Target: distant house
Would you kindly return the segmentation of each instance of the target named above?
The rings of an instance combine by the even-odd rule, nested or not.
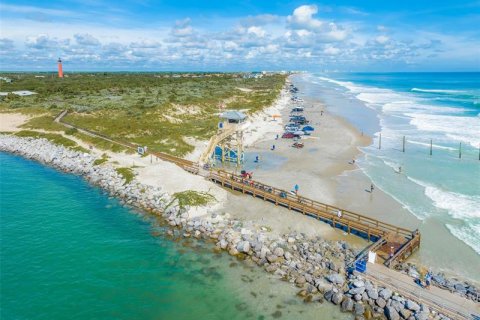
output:
[[[220,118],[225,120],[229,123],[237,124],[245,122],[245,121],[247,117],[243,112],[240,111],[230,110],[225,112],[220,115]]]
[[[5,81],[7,83],[11,83],[12,81],[12,79],[5,77],[0,77],[0,80]]]

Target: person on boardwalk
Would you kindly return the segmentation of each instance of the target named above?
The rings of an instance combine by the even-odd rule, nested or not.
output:
[[[295,184],[294,189],[296,195],[298,195],[299,188],[298,184]]]
[[[425,287],[426,289],[430,289],[431,281],[431,276],[430,272],[427,272],[426,276],[425,274]]]

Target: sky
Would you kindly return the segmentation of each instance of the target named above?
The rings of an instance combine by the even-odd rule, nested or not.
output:
[[[426,1],[422,0],[382,1],[371,0],[355,1],[310,1],[250,0],[240,1],[218,0],[198,1],[166,0],[162,1],[144,0],[131,1],[95,0],[51,1],[0,0],[0,71],[52,71],[56,69],[56,60],[62,57],[64,71],[223,71],[300,70],[330,72],[480,71],[480,1]]]

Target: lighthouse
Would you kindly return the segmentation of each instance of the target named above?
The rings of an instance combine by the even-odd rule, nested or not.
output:
[[[60,57],[58,60],[58,76],[59,78],[63,78],[63,76],[62,61]]]

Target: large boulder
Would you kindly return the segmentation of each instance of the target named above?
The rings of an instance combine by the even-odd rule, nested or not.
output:
[[[377,298],[379,299],[375,299],[377,300],[375,301],[377,305],[381,308],[384,308],[385,307],[387,303],[386,300],[381,297]]]
[[[273,254],[274,254],[279,257],[283,257],[284,253],[284,250],[280,247],[276,247],[273,252]]]
[[[303,286],[306,282],[306,280],[304,276],[300,276],[295,279],[295,284],[298,286]]]
[[[365,287],[365,285],[364,281],[360,280],[354,280],[356,281],[352,281],[354,282],[352,283],[355,288],[364,287]]]
[[[354,287],[356,288],[351,288],[349,291],[349,293],[353,295],[358,294],[363,294],[365,290],[365,287]]]
[[[335,293],[332,297],[332,301],[335,305],[339,305],[342,302],[343,298],[343,294],[339,292]]]
[[[388,320],[399,320],[400,318],[400,316],[398,312],[393,307],[389,306],[384,309],[384,311],[385,315]]]
[[[365,311],[365,307],[363,303],[359,302],[356,302],[354,305],[354,313],[357,315],[363,315]]]
[[[241,241],[237,244],[236,248],[239,252],[244,253],[248,253],[250,250],[250,243],[247,241]]]
[[[324,297],[326,301],[331,301],[331,300],[333,296],[336,292],[333,290],[329,290],[325,292]]]
[[[341,305],[341,310],[344,312],[351,312],[353,310],[354,304],[353,300],[349,297],[348,297],[344,299]]]
[[[390,289],[386,288],[383,289],[379,291],[379,296],[386,300],[387,302],[388,300],[392,295],[392,291]]]
[[[407,300],[405,304],[405,306],[407,309],[415,312],[420,310],[420,306],[415,302],[411,300]]]
[[[399,313],[402,318],[405,319],[409,319],[412,314],[412,312],[410,310],[406,309],[402,309]]]
[[[369,289],[367,289],[367,294],[369,297],[370,298],[374,300],[378,299],[379,297],[377,289],[373,288]]]
[[[345,281],[344,277],[337,273],[334,273],[327,276],[327,280],[328,280],[332,283],[342,285]]]
[[[415,317],[415,320],[428,320],[429,318],[429,313],[424,311],[420,311],[422,312],[417,312],[414,317]]]

